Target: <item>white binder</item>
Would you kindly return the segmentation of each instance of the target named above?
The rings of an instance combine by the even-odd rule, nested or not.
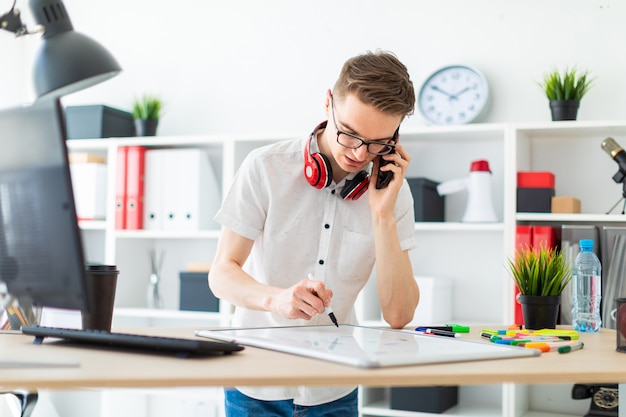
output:
[[[162,162],[164,154],[163,150],[155,149],[148,149],[145,154],[145,162],[144,173],[145,177],[144,188],[144,201],[143,228],[146,230],[163,230],[163,214],[162,201],[163,195],[162,191],[164,174],[163,176],[165,164]]]
[[[83,162],[70,163],[70,170],[77,215],[78,219],[83,220],[100,220],[105,219],[106,209],[106,194],[107,168],[106,164],[101,163]]]
[[[217,229],[218,225],[212,219],[218,209],[221,202],[221,195],[219,185],[207,154],[204,150],[195,148],[182,148],[178,149],[159,149],[146,151],[146,171],[144,209],[144,228],[183,231]]]

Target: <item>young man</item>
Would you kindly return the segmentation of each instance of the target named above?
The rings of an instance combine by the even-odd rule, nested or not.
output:
[[[385,52],[367,53],[350,59],[345,63],[333,90],[327,92],[324,107],[327,122],[320,123],[306,139],[281,142],[252,151],[241,166],[216,218],[223,228],[208,282],[215,295],[236,305],[232,325],[244,327],[331,324],[324,307],[331,306],[339,323],[357,323],[353,305],[375,266],[378,293],[384,319],[394,328],[402,328],[412,319],[420,296],[407,251],[414,247],[414,214],[412,197],[404,176],[411,157],[399,141],[398,129],[404,117],[413,112],[415,100],[414,89],[406,68],[393,54]],[[298,408],[306,409],[307,416],[357,416],[356,387],[332,388],[285,387],[252,388],[240,387],[224,392],[227,417],[299,415]],[[387,186],[377,188],[378,177],[394,173]]]

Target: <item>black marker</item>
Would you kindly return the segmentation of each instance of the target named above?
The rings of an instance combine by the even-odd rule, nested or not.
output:
[[[457,333],[451,331],[434,329],[432,328],[427,328],[419,327],[415,329],[418,333],[426,334],[430,334],[440,336],[453,337],[457,337],[461,336]]]
[[[339,327],[337,320],[331,307],[329,306],[327,307],[325,307],[325,312],[327,313],[331,320],[333,324],[337,327]],[[312,274],[311,275],[309,272],[308,277],[310,280],[315,280],[315,279]]]

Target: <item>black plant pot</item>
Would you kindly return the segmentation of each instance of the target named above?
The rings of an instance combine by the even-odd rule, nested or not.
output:
[[[577,116],[577,111],[579,107],[580,101],[578,100],[553,100],[549,102],[553,121],[568,120],[576,120]]]
[[[136,136],[155,136],[156,134],[158,124],[159,120],[157,119],[149,119],[145,120],[141,119],[135,119]]]
[[[519,300],[521,304],[524,321],[524,327],[530,330],[551,329],[555,329],[558,319],[561,296],[540,296],[520,295]]]

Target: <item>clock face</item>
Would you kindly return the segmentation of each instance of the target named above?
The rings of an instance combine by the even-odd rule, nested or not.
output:
[[[440,69],[434,73],[424,82],[419,93],[418,102],[419,111],[428,123],[440,125],[449,125],[469,123],[476,120],[486,108],[489,96],[488,86],[485,77],[476,69],[466,66],[449,66]]]

